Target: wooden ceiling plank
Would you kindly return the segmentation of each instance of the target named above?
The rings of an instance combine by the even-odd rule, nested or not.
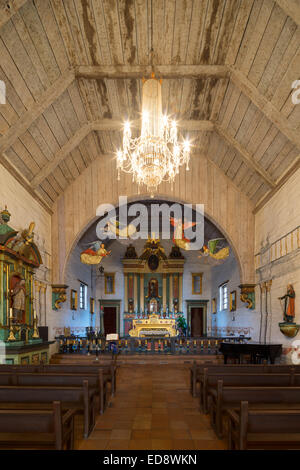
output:
[[[76,63],[85,64],[85,65],[89,63],[86,50],[77,16],[77,12],[73,0],[64,0],[62,3],[65,10],[67,20],[71,33],[72,39],[75,55],[75,60],[72,64]]]
[[[35,70],[44,88],[47,89],[51,84],[48,76],[45,70],[42,62],[37,51],[22,17],[18,12],[17,14],[13,16],[12,21],[16,31],[20,38],[30,60],[31,60]]]
[[[108,65],[112,64],[111,52],[107,34],[106,30],[105,17],[103,12],[103,8],[102,1],[92,2],[93,14],[94,14],[96,30],[98,39],[99,46],[101,53],[101,63],[104,65]]]
[[[49,79],[51,84],[55,82],[59,77],[61,73],[54,54],[50,43],[44,28],[42,24],[34,2],[28,2],[22,9],[20,13],[25,23],[30,36],[39,55],[41,61]]]
[[[254,0],[241,0],[240,7],[239,6],[237,17],[231,37],[229,42],[229,46],[227,52],[225,63],[229,65],[234,65],[237,56],[240,48],[243,37],[249,18],[253,4]]]
[[[89,64],[99,65],[102,64],[102,60],[101,51],[99,45],[98,38],[93,10],[92,2],[91,0],[87,0],[83,2],[75,2],[75,6],[77,13],[78,22],[80,26],[81,34]]]
[[[118,2],[112,2],[102,1],[103,8],[107,34],[108,36],[108,42],[110,46],[112,61],[115,64],[124,64],[124,60],[122,44],[119,21]]]
[[[38,98],[38,99],[30,108],[19,120],[16,124],[12,126],[6,134],[0,138],[0,152],[4,151],[11,146],[14,141],[25,132],[36,119],[59,97],[67,88],[72,81],[74,81],[74,72],[71,70],[65,74]]]
[[[274,46],[273,51],[270,52],[267,64],[258,83],[257,82],[257,87],[260,93],[266,96],[267,100],[272,98],[265,95],[265,94],[268,89],[270,84],[274,78],[280,83],[280,79],[278,79],[278,70],[291,43],[295,34],[297,27],[293,21],[289,18],[287,18],[286,22],[276,43]]]
[[[235,139],[224,129],[219,125],[215,123],[215,128],[219,135],[224,138],[227,143],[236,149],[244,162],[257,173],[261,176],[266,183],[272,188],[275,188],[275,183],[263,168],[261,168],[245,148],[242,147],[239,142]]]
[[[63,73],[71,64],[69,61],[68,57],[62,37],[61,33],[60,28],[57,23],[54,13],[51,7],[50,1],[40,0],[35,0],[35,7],[37,11],[44,30],[46,34],[54,56],[57,64],[61,73]]]
[[[300,39],[300,27],[298,27],[295,32],[290,42],[287,46],[287,48],[277,67],[271,80],[266,91],[264,94],[267,99],[271,101],[277,89],[281,84],[287,70],[292,62],[294,57],[297,53],[299,47]]]
[[[198,62],[199,50],[205,22],[208,0],[194,0],[193,4],[193,8],[190,27],[190,33],[189,40],[187,46],[186,64],[197,64]]]
[[[76,59],[75,46],[72,36],[72,33],[63,2],[60,0],[50,0],[51,4],[51,7],[57,23],[59,25],[59,29],[65,48],[69,63],[69,67],[77,63]]]
[[[224,64],[226,59],[228,49],[232,39],[232,36],[237,18],[238,13],[241,8],[238,0],[234,1],[224,3],[224,10],[223,10],[216,43],[212,63],[217,64]]]
[[[299,26],[300,26],[300,6],[298,0],[275,0],[275,1],[285,12],[288,16],[292,18],[295,23]]]
[[[286,21],[286,16],[279,7],[275,4],[259,45],[257,49],[256,53],[248,73],[248,79],[256,86],[257,86],[262,76],[274,49],[277,44],[281,34]]]
[[[193,0],[189,0],[185,2],[176,2],[174,28],[172,49],[172,53],[171,64],[185,64],[189,39],[190,35],[190,30],[191,18],[193,7]]]
[[[138,64],[137,47],[136,27],[135,8],[134,0],[133,2],[118,2],[120,33],[122,42],[123,50],[124,62],[131,65]]]
[[[231,73],[231,79],[235,85],[239,88],[241,92],[245,93],[248,97],[281,132],[299,148],[300,148],[300,137],[299,132],[292,128],[291,124],[289,122],[271,102],[267,100],[264,96],[260,94],[255,86],[240,72],[236,68],[230,67]]]
[[[0,5],[0,29],[11,19],[12,19],[15,14],[25,5],[28,0],[14,0],[13,2],[5,0],[1,0]]]
[[[255,23],[254,29],[247,47],[247,51],[244,59],[242,63],[240,64],[239,69],[246,77],[250,70],[254,60],[257,53],[262,39],[270,18],[272,11],[274,7],[274,3],[270,1],[261,1],[263,2],[258,2],[261,6],[259,14]]]

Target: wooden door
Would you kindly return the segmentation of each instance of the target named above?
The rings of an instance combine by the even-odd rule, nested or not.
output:
[[[117,308],[115,307],[104,307],[104,328],[105,334],[117,333],[116,316],[116,312]]]
[[[191,310],[191,336],[194,337],[199,336],[203,336],[203,308],[201,307],[192,307]]]

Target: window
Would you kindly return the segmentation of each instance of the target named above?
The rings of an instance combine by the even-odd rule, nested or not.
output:
[[[80,309],[86,310],[87,306],[87,285],[81,282],[80,283]]]
[[[198,294],[198,295],[202,294],[202,281],[203,273],[192,273],[192,294],[194,295]]]
[[[115,294],[115,273],[105,273],[105,294]]]
[[[228,282],[225,282],[227,283],[223,283],[219,288],[220,304],[220,311],[228,309]]]

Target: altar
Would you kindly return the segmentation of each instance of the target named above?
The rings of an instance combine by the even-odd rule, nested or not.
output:
[[[129,335],[132,337],[151,337],[155,336],[162,337],[172,337],[176,336],[176,322],[175,318],[166,318],[154,313],[145,318],[137,318],[132,321],[133,326],[131,330],[129,330]]]

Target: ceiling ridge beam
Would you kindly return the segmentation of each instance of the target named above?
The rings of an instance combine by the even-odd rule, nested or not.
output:
[[[9,0],[2,3],[5,5],[1,8],[0,15],[0,28],[6,24],[18,11],[22,6],[26,4],[28,0],[16,0],[10,1]]]
[[[299,26],[300,26],[300,9],[299,2],[296,0],[275,0],[275,1],[282,10]]]
[[[0,153],[5,152],[17,139],[19,137],[24,134],[39,116],[61,96],[64,91],[75,81],[75,71],[71,68],[58,78],[38,99],[31,108],[26,111],[15,124],[12,125],[9,129],[0,139]]]
[[[281,188],[289,179],[300,167],[300,154],[287,170],[282,177],[279,178],[276,182],[276,186],[273,190],[269,191],[266,195],[262,197],[256,205],[253,211],[254,214],[256,214]]]
[[[255,106],[276,126],[279,131],[283,134],[295,145],[300,149],[300,134],[298,130],[293,128],[288,120],[268,99],[264,97],[245,75],[232,66],[228,66],[230,72],[230,80],[239,88],[242,93],[246,95]]]
[[[272,189],[276,187],[276,183],[262,167],[255,160],[251,154],[233,137],[228,133],[226,129],[222,128],[219,124],[215,124],[215,129],[218,135],[224,139],[225,141],[237,151],[244,162],[247,165],[264,180],[265,183]]]
[[[34,189],[29,181],[11,164],[6,156],[2,154],[0,154],[0,163],[21,185],[47,212],[47,213],[51,215],[53,214],[53,212],[46,202],[38,195]]]
[[[92,66],[88,65],[80,65],[75,67],[76,78],[96,79],[141,78],[150,77],[153,71],[158,78],[187,78],[216,77],[221,78],[228,77],[230,73],[227,66],[223,65],[153,65],[155,66],[135,65],[131,66],[123,65]]]

